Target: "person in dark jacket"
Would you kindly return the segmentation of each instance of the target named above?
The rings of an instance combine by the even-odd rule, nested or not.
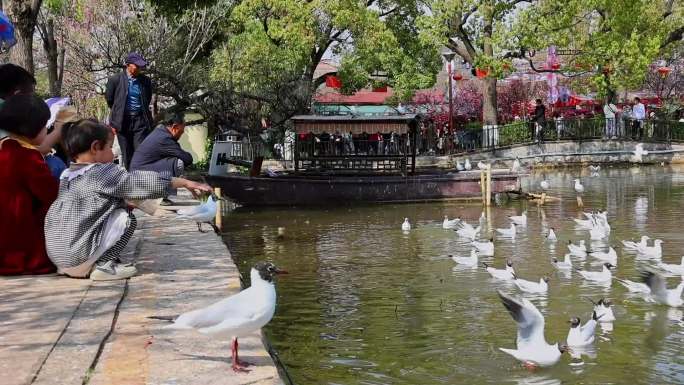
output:
[[[185,123],[182,113],[171,113],[166,115],[162,121],[145,139],[140,145],[135,153],[131,162],[131,170],[155,171],[159,173],[168,173],[175,178],[182,175],[185,167],[193,164],[193,158],[191,154],[182,149],[178,141],[184,133]]]
[[[130,164],[134,153],[150,131],[152,127],[152,116],[150,110],[150,105],[152,97],[152,81],[140,72],[148,66],[145,60],[139,53],[129,53],[126,59],[126,67],[121,73],[111,76],[108,80],[105,95],[107,103],[111,110],[109,122],[110,126],[116,129],[117,137],[123,158],[125,168],[130,170]]]
[[[534,122],[534,137],[535,141],[543,141],[543,130],[545,123],[545,116],[546,110],[541,99],[536,99],[536,104],[532,121]]]

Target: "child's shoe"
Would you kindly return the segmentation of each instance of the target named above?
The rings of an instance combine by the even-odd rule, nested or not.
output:
[[[134,266],[121,264],[114,261],[108,261],[102,264],[96,264],[94,269],[90,275],[90,279],[94,281],[101,281],[125,279],[133,276],[137,273],[137,269]]]

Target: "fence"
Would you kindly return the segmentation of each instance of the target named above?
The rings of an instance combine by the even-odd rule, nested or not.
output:
[[[452,155],[475,151],[488,150],[520,144],[527,144],[563,140],[584,141],[602,139],[630,140],[661,143],[684,142],[684,122],[654,119],[639,121],[628,119],[608,119],[599,117],[580,119],[551,119],[540,125],[527,121],[520,121],[494,127],[485,127],[467,130],[460,130],[438,138],[417,136],[417,154]],[[372,141],[343,138],[322,141],[315,138],[298,142],[287,141],[268,146],[261,141],[232,141],[229,157],[245,160],[252,160],[257,156],[263,156],[274,159],[293,160],[295,151],[302,157],[336,157],[348,155],[381,156],[402,156],[409,151],[410,141],[406,136],[397,136],[392,140]]]

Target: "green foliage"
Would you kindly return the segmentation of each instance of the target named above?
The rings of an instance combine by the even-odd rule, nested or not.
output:
[[[588,71],[590,85],[602,95],[606,95],[619,89],[631,89],[641,85],[648,70],[648,66],[671,46],[669,38],[672,31],[684,25],[684,16],[681,5],[675,4],[673,9],[667,9],[668,4],[673,2],[664,0],[568,0],[540,2],[537,6],[525,9],[518,17],[512,33],[519,38],[521,45],[530,49],[544,49],[550,45],[578,50],[579,54],[571,58],[569,68],[579,68],[576,72]]]
[[[530,127],[528,122],[516,122],[504,125],[499,127],[499,146],[505,146],[514,144],[523,143],[531,141],[531,134]]]

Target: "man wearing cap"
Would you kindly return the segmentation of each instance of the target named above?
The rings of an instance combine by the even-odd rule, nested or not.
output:
[[[131,160],[135,151],[151,130],[152,124],[152,116],[150,110],[150,105],[152,97],[152,81],[140,72],[146,68],[147,63],[139,53],[132,52],[127,55],[124,71],[109,78],[106,88],[105,96],[107,103],[111,110],[109,123],[117,131],[117,137],[122,154],[125,168],[129,169]]]

